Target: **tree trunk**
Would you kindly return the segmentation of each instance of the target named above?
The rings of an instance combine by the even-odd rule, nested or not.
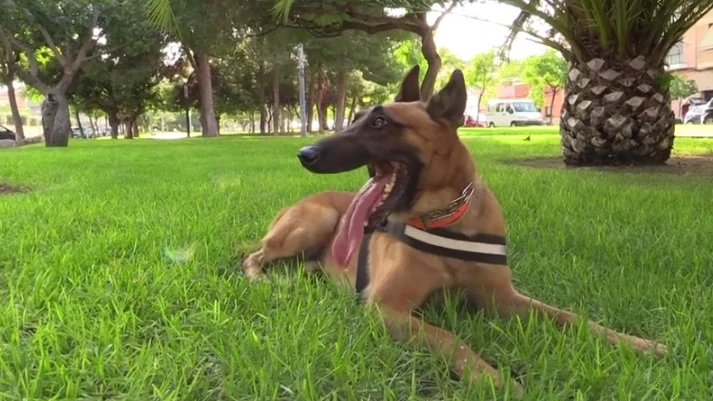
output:
[[[341,131],[344,126],[344,121],[346,105],[346,97],[347,73],[344,71],[339,71],[337,77],[337,96],[336,101],[335,120],[334,131]]]
[[[206,54],[202,53],[194,52],[194,56],[197,66],[197,77],[199,94],[200,116],[200,120],[202,128],[202,137],[217,137],[219,133],[215,116],[213,92],[211,77],[210,57]]]
[[[83,126],[82,126],[80,118],[80,114],[78,110],[76,108],[74,114],[75,118],[81,137],[85,137]]]
[[[553,109],[555,101],[555,98],[558,92],[559,92],[559,88],[552,86],[550,86],[551,98],[549,109],[550,109],[550,113],[549,120],[550,124],[553,124],[554,113],[554,109]]]
[[[312,127],[314,111],[315,100],[317,84],[316,73],[312,72],[309,76],[306,96],[306,116],[307,132],[312,133]]]
[[[134,117],[131,121],[132,135],[134,138],[139,138],[139,134],[138,117]]]
[[[22,120],[17,103],[15,91],[14,86],[14,75],[11,70],[5,77],[4,84],[7,89],[7,93],[16,134],[16,142],[18,145],[22,145],[25,138],[24,133],[24,129]]]
[[[320,101],[317,105],[317,112],[319,123],[319,131],[327,131],[328,129],[327,118],[327,106],[329,105],[321,103]]]
[[[480,90],[478,95],[477,102],[476,119],[476,123],[479,121],[481,104],[482,102],[482,98],[484,94],[484,90]],[[487,125],[487,120],[486,123]]]
[[[127,139],[132,139],[134,138],[133,133],[133,125],[131,121],[132,120],[126,119],[124,122],[124,127],[125,131],[124,138]]]
[[[116,112],[111,112],[106,114],[108,114],[109,125],[111,128],[111,138],[113,139],[117,139],[119,134],[119,129],[120,121],[118,117]]]
[[[273,126],[273,134],[278,135],[280,127],[280,97],[279,85],[280,81],[279,68],[275,65],[273,68],[273,78],[272,82],[273,100],[273,108],[272,112]]]
[[[65,94],[61,91],[55,90],[47,93],[41,105],[43,132],[46,147],[67,147],[71,131],[69,103]]]
[[[650,62],[644,55],[624,61],[613,60],[609,62],[598,58],[586,62],[574,61],[570,64],[560,124],[561,140],[565,164],[574,166],[601,165],[662,164],[669,159],[673,145],[675,121],[668,89],[658,82],[664,71],[663,67]]]
[[[354,95],[351,100],[350,110],[349,112],[348,119],[345,125],[349,125],[353,120],[356,112],[357,101],[357,97],[358,96]]]
[[[291,130],[291,123],[293,119],[292,111],[289,105],[286,109],[286,119],[284,119],[283,126],[285,127],[284,130],[285,132],[289,133],[293,132]]]
[[[434,33],[432,29],[426,28],[420,35],[421,37],[421,47],[422,53],[428,65],[426,73],[421,85],[421,98],[426,102],[433,94],[438,74],[442,66],[442,61],[437,49],[437,48],[434,38]],[[422,13],[419,17],[427,28],[428,26],[426,19],[426,13]]]

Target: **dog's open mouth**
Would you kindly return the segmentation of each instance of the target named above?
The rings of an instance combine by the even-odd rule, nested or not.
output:
[[[408,168],[404,163],[391,161],[375,163],[368,167],[371,178],[367,181],[352,202],[347,211],[342,217],[332,245],[332,255],[340,265],[346,265],[350,260],[363,237],[365,228],[372,228],[379,224],[388,216],[405,192],[408,175]]]

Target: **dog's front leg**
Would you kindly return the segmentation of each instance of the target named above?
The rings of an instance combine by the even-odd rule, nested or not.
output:
[[[419,306],[431,292],[431,288],[424,288],[423,283],[437,283],[424,277],[420,283],[407,279],[397,279],[394,275],[387,280],[381,281],[371,290],[367,301],[368,305],[376,310],[394,340],[409,342],[414,340],[418,346],[428,349],[432,353],[447,359],[452,370],[460,377],[471,382],[481,381],[484,377],[489,377],[496,388],[502,388],[504,383],[500,373],[481,358],[463,341],[451,332],[432,325],[411,315],[411,311]],[[513,394],[518,397],[522,396],[523,390],[519,384],[513,382]]]

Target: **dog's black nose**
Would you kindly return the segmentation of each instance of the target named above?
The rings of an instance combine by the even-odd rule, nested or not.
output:
[[[299,160],[305,165],[310,165],[314,163],[318,160],[320,155],[317,146],[307,146],[300,149],[298,155]]]

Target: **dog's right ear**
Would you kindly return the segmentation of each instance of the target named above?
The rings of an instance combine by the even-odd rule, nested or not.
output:
[[[394,100],[396,102],[412,102],[421,100],[420,92],[419,77],[420,69],[419,65],[416,65],[411,68],[402,81],[399,91]]]
[[[451,74],[450,78],[446,85],[428,101],[426,108],[427,113],[435,120],[444,120],[450,123],[454,128],[458,128],[464,124],[464,116],[467,100],[467,93],[464,75],[460,69],[455,69]]]

